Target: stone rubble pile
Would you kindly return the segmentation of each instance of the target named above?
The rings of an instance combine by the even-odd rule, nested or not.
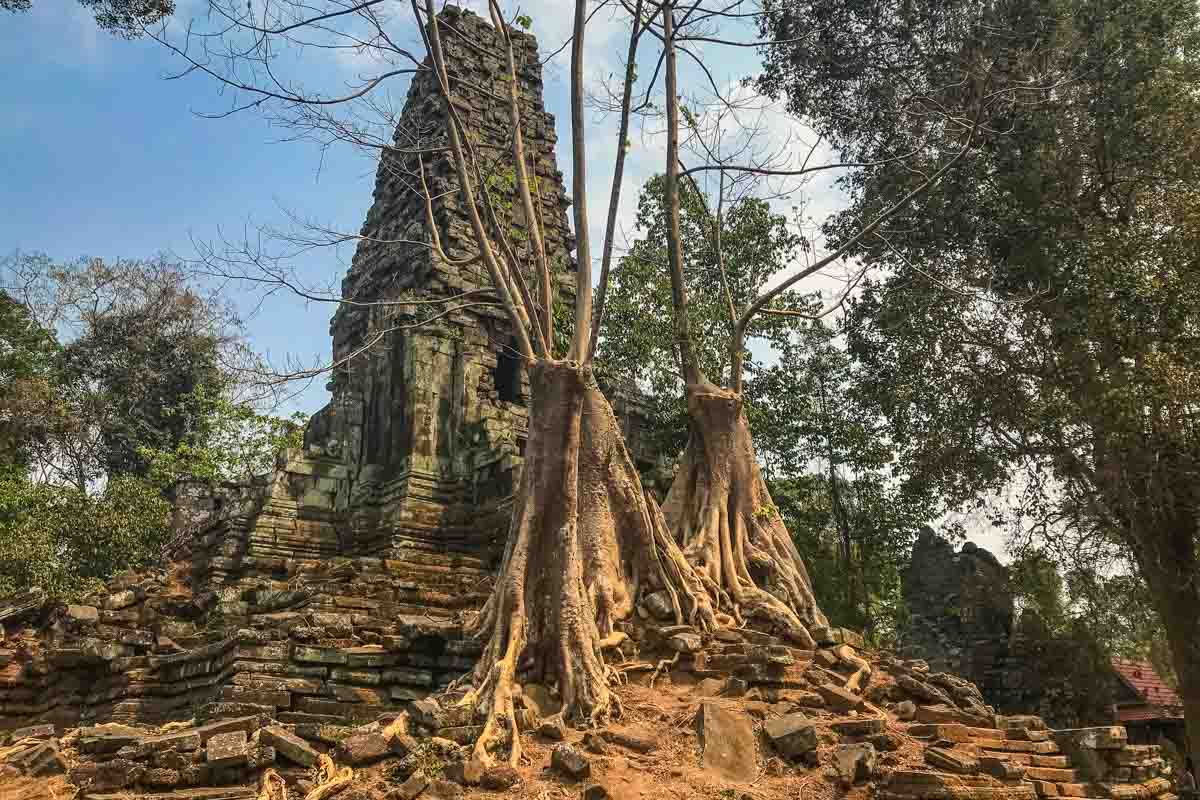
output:
[[[879,800],[977,800],[1058,797],[1172,800],[1170,772],[1157,748],[1128,745],[1122,727],[1050,732],[1037,716],[1000,716],[982,702],[975,686],[950,674],[930,672],[925,662],[870,656],[855,633],[837,629],[818,630],[818,649],[801,651],[764,632],[738,629],[705,634],[689,626],[645,621],[624,626],[629,639],[616,657],[633,680],[689,681],[696,699],[694,728],[697,763],[731,784],[750,784],[762,775],[819,769],[844,789],[871,783]],[[289,640],[284,651],[271,651],[272,642],[233,646],[267,648],[242,652],[237,681],[192,719],[162,726],[108,723],[67,730],[45,723],[12,732],[9,746],[0,752],[0,771],[26,775],[65,774],[87,800],[239,800],[255,796],[268,767],[301,797],[314,788],[314,769],[326,755],[341,768],[387,767],[389,800],[457,800],[467,786],[505,792],[519,779],[506,765],[480,772],[468,758],[482,720],[459,702],[463,692],[440,691],[434,668],[417,666],[413,645],[433,632],[399,624],[385,643],[350,646],[325,637],[310,643]],[[585,733],[581,741],[565,725],[553,689],[530,683],[517,696],[519,731],[557,744],[548,767],[598,800],[609,795],[590,763],[611,748],[643,755],[654,752],[659,743],[613,726]],[[444,624],[437,632],[441,658],[452,656],[456,673],[476,654]],[[384,677],[391,671],[431,673],[420,689],[400,700]]]

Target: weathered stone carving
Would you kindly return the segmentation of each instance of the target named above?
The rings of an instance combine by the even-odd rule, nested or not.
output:
[[[485,599],[508,522],[508,508],[527,424],[527,384],[505,313],[480,292],[489,286],[481,264],[463,264],[473,250],[446,155],[435,152],[445,137],[446,119],[431,73],[423,73],[412,84],[392,148],[381,154],[373,202],[331,326],[337,367],[331,380],[332,400],[308,425],[303,449],[284,453],[273,476],[209,493],[188,486],[176,515],[183,539],[172,570],[118,580],[110,591],[69,609],[14,608],[14,615],[47,614],[48,635],[31,638],[1,659],[0,714],[9,728],[36,719],[67,725],[85,722],[147,722],[266,713],[296,723],[370,718],[434,691],[472,666],[475,649],[460,640],[456,618]],[[473,130],[473,144],[485,157],[485,182],[500,214],[509,214],[516,247],[527,221],[513,214],[505,168],[510,136],[497,33],[479,17],[447,7],[441,19],[463,36],[448,39],[447,52],[456,110]],[[514,30],[527,150],[534,164],[546,246],[562,280],[554,293],[566,311],[573,303],[571,242],[562,177],[556,167],[554,119],[543,110],[540,66],[534,37]],[[451,263],[442,263],[426,248],[425,195],[420,188],[421,163],[432,195],[432,215]]]
[[[953,672],[977,683],[988,697],[1002,678],[997,673],[1006,655],[1013,622],[1013,598],[1005,568],[990,552],[967,541],[958,553],[950,543],[925,527],[915,544],[909,566],[903,575],[902,592],[909,614],[908,623],[902,633],[902,651],[905,656],[927,660],[933,671]]]

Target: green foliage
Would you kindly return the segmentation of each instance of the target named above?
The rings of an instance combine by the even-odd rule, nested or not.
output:
[[[955,135],[924,137],[929,124],[901,114],[904,103],[929,95],[944,109],[962,109],[966,100],[954,91],[978,91],[981,65],[989,65],[988,97],[1024,84],[1012,101],[990,105],[976,151],[956,164],[937,191],[912,204],[855,254],[881,269],[857,302],[846,333],[873,408],[887,418],[902,472],[952,503],[976,502],[984,492],[1015,488],[1014,503],[992,508],[995,521],[1044,552],[1066,580],[1065,628],[1143,581],[1172,646],[1175,665],[1186,665],[1193,697],[1200,697],[1200,626],[1197,622],[1200,483],[1200,270],[1200,127],[1200,18],[1192,0],[1139,0],[1123,4],[1038,0],[987,3],[969,14],[946,2],[776,0],[767,25],[774,34],[813,27],[817,41],[773,49],[764,90],[786,96],[792,112],[807,114],[841,151],[874,163],[922,145],[916,155],[856,172],[844,184],[853,206],[826,229],[833,242],[845,241],[861,223],[906,194],[958,147]],[[1104,616],[1116,631],[1145,621],[1123,604],[1126,624]],[[1050,586],[1034,583],[1031,600],[1052,605]],[[1105,648],[1123,646],[1108,635],[1098,638]]]
[[[121,37],[131,39],[140,37],[146,28],[159,22],[175,12],[175,0],[78,0],[79,4],[92,12],[99,27]],[[0,0],[0,10],[14,12],[29,11],[32,7],[32,0]]]
[[[758,323],[746,354],[745,409],[775,505],[756,509],[755,514],[781,514],[808,565],[820,606],[835,622],[866,630],[881,643],[893,638],[900,613],[899,575],[920,526],[936,515],[934,497],[889,473],[893,452],[877,418],[866,411],[856,389],[860,379],[839,343],[837,332],[819,323],[798,323],[795,317],[768,316]],[[671,287],[666,268],[666,223],[661,178],[646,185],[639,201],[639,238],[616,269],[606,308],[601,349],[606,379],[636,384],[650,395],[650,439],[662,454],[679,453],[687,442],[688,422],[672,317]],[[691,328],[703,371],[721,382],[728,374],[731,333],[729,302],[716,257],[710,209],[690,185],[684,184],[681,200],[685,271],[690,297]],[[773,213],[765,202],[748,199],[732,205],[723,216],[722,247],[733,304],[741,309],[780,270],[786,268],[807,246],[782,216]],[[775,307],[798,311],[815,304],[808,298],[790,294]]]
[[[90,494],[71,486],[32,482],[22,477],[0,478],[0,595],[39,586],[52,596],[72,600],[98,587],[104,580],[121,571],[147,565],[156,559],[169,534],[169,505],[157,486],[136,478],[123,477],[110,480],[101,493]]]
[[[31,448],[36,441],[44,439],[47,434],[47,412],[53,405],[50,389],[59,348],[52,333],[39,324],[26,307],[0,290],[0,476],[24,474],[32,458]]]
[[[195,431],[172,450],[158,450],[148,447],[139,448],[138,455],[149,465],[148,476],[152,482],[161,486],[172,486],[182,479],[201,480],[215,484],[226,481],[240,481],[269,472],[274,468],[277,455],[286,449],[301,447],[305,415],[296,412],[289,419],[261,413],[248,403],[235,403],[226,396],[205,402],[207,413]]]
[[[640,196],[637,223],[639,237],[614,270],[606,302],[597,362],[608,382],[637,386],[650,397],[655,450],[668,454],[679,453],[686,443],[687,419],[673,317],[670,280],[666,267],[666,210],[662,203],[663,179],[657,176],[645,185]],[[732,330],[726,293],[714,248],[712,218],[702,196],[686,183],[681,188],[681,220],[691,328],[703,372],[718,381],[727,371]],[[791,230],[785,217],[772,213],[768,204],[750,197],[729,207],[724,215],[722,246],[730,292],[736,306],[743,307],[773,273],[790,263],[804,245],[801,239]],[[788,325],[780,317],[769,318],[751,334],[761,344],[785,338]],[[795,309],[803,306],[805,299],[789,294],[778,307]],[[745,353],[748,373],[757,369],[751,350]],[[751,406],[764,401],[747,390],[746,399]]]
[[[102,262],[93,259],[58,265],[44,256],[17,254],[0,263],[7,284],[23,287],[22,303],[0,294],[0,593],[40,586],[53,596],[71,600],[118,572],[157,561],[171,531],[169,498],[179,480],[237,481],[269,470],[279,449],[299,445],[299,418],[278,419],[233,399],[234,375],[225,364],[245,350],[236,318],[230,315],[219,296],[199,293],[177,266],[163,260]],[[54,339],[56,329],[68,340],[61,347]]]
[[[100,460],[108,475],[145,475],[149,466],[139,453],[140,449],[171,450],[184,443],[214,410],[213,405],[226,389],[228,379],[220,364],[222,330],[211,303],[189,286],[183,273],[167,263],[107,263],[93,260],[56,270],[54,280],[76,292],[116,286],[121,290],[103,307],[85,310],[80,319],[85,328],[81,335],[64,347],[61,367],[63,382],[86,390],[100,418],[93,421],[99,433]]]

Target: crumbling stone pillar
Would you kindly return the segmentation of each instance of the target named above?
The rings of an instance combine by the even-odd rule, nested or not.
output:
[[[931,670],[956,673],[977,684],[988,698],[1003,687],[1003,670],[1013,623],[1014,603],[1006,569],[990,552],[968,541],[958,553],[950,543],[925,527],[915,544],[911,561],[902,578],[902,593],[909,612],[909,620],[901,634],[901,651],[906,657],[923,659],[929,662]]]

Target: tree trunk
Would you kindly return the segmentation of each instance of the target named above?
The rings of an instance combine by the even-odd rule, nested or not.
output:
[[[815,646],[809,628],[828,623],[816,604],[807,570],[770,496],[760,471],[739,394],[709,384],[688,386],[687,392],[691,429],[689,442],[663,510],[689,562],[709,581],[720,589],[719,602],[738,620],[754,617],[775,627],[778,632],[805,647]]]
[[[1183,704],[1187,739],[1187,750],[1195,764],[1200,764],[1200,589],[1196,547],[1197,527],[1194,511],[1176,515],[1172,532],[1155,525],[1148,530],[1132,532],[1138,546],[1135,550],[1141,572],[1154,599],[1154,603],[1164,626],[1178,683],[1178,692]]]
[[[529,435],[505,553],[497,583],[474,626],[475,635],[489,640],[472,677],[474,688],[463,701],[487,718],[474,757],[484,764],[492,762],[489,750],[511,739],[510,761],[515,765],[521,751],[513,705],[515,686],[524,679],[558,686],[567,720],[596,725],[616,711],[602,650],[623,640],[615,625],[630,615],[640,594],[665,589],[673,599],[677,620],[708,631],[719,625],[709,590],[686,562],[657,506],[643,489],[608,402],[597,387],[589,371],[572,362],[540,361],[530,366],[531,399]]]

